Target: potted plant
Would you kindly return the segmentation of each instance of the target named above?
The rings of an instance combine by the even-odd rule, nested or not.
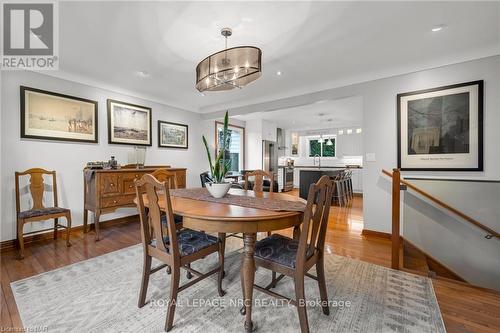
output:
[[[219,140],[219,149],[214,162],[212,159],[208,143],[204,135],[202,136],[203,142],[205,146],[211,172],[212,182],[205,184],[210,194],[215,198],[221,198],[225,196],[231,187],[231,183],[225,181],[225,176],[230,167],[231,161],[226,159],[226,151],[229,147],[230,139],[228,128],[228,113],[227,110],[224,119],[222,134],[222,140]]]

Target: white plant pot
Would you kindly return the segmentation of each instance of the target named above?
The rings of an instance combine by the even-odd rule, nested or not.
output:
[[[231,183],[206,183],[206,187],[210,194],[215,198],[221,198],[225,196],[229,190],[231,186]]]

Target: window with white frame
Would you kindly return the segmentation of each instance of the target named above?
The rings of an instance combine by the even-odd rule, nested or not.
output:
[[[311,157],[319,156],[324,157],[336,157],[336,135],[328,135],[321,137],[312,137],[308,138],[308,156]]]

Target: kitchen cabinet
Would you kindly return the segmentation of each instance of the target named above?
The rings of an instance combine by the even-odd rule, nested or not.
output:
[[[363,175],[363,169],[350,169],[352,172],[352,179],[353,191],[357,193],[362,193],[363,191],[362,181]]]

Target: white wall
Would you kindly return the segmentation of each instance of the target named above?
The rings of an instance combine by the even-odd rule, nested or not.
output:
[[[262,120],[247,120],[246,123],[246,153],[245,151],[246,159],[246,169],[252,170],[253,169],[262,169],[262,142],[263,138],[262,133]]]
[[[485,239],[486,232],[435,206],[409,190],[404,193],[404,200],[402,226],[402,233],[405,238],[443,264],[450,268],[461,277],[475,285],[500,290],[500,242],[496,239]],[[442,198],[449,204],[494,230],[500,231],[500,204],[500,182],[478,182],[435,180],[423,180],[411,179],[412,183],[438,198]]]
[[[131,146],[108,144],[106,99],[110,98],[150,107],[152,108],[152,147],[148,147],[146,155],[146,164],[162,164],[187,168],[187,186],[199,186],[199,173],[206,169],[206,157],[202,146],[201,135],[205,130],[200,115],[171,107],[93,87],[32,72],[20,71],[2,72],[1,85],[1,161],[1,241],[15,238],[15,211],[14,172],[34,167],[39,167],[58,171],[59,204],[72,210],[73,225],[82,225],[83,195],[83,179],[82,170],[87,161],[106,160],[113,154],[120,163],[127,164],[127,154],[134,148]],[[28,86],[98,101],[99,144],[92,144],[20,139],[20,100],[19,85]],[[157,148],[157,123],[158,119],[189,124],[189,150]],[[102,216],[103,220],[134,213],[135,209],[120,209],[117,214],[109,214]],[[37,229],[49,227],[50,222],[32,224]],[[36,230],[27,225],[25,231]],[[206,132],[213,133],[213,127]]]

